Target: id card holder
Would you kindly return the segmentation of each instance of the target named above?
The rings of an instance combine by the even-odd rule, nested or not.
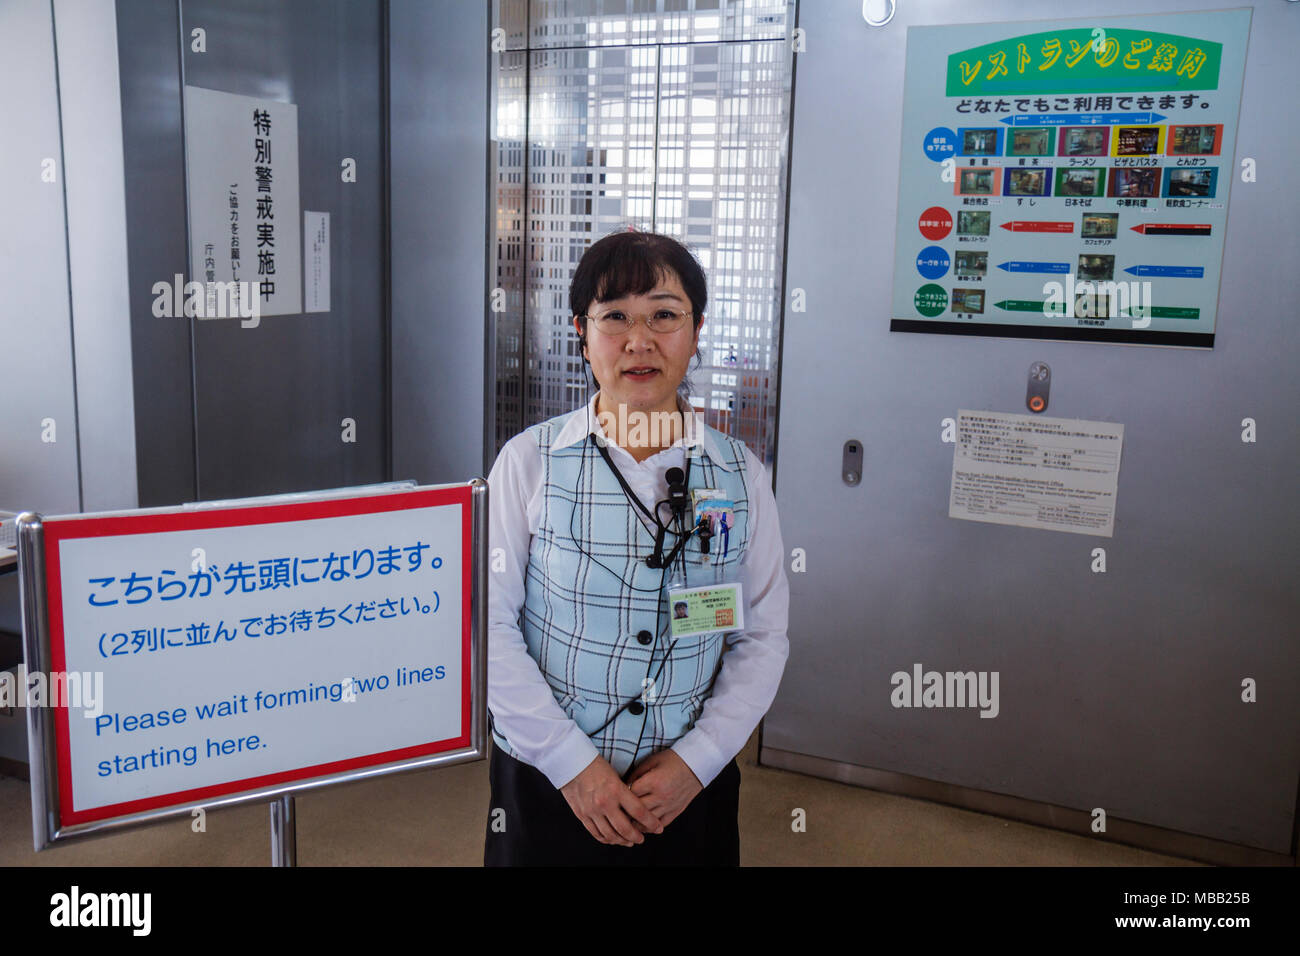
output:
[[[725,550],[729,545],[729,531],[735,524],[735,503],[718,489],[698,488],[692,491],[692,528],[698,542],[699,554],[698,561],[705,565],[716,562],[719,557],[725,557]]]
[[[668,591],[670,634],[673,639],[706,633],[744,629],[744,602],[741,584],[736,581],[689,588],[672,588]]]

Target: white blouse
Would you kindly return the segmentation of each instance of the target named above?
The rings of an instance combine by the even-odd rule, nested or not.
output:
[[[531,539],[540,523],[543,484],[541,455],[531,434],[524,430],[504,445],[489,475],[488,705],[496,726],[523,761],[537,767],[557,789],[571,781],[599,755],[597,748],[561,707],[526,647],[519,625]],[[744,745],[773,700],[787,659],[789,595],[777,509],[767,471],[757,457],[745,446],[749,503],[749,546],[739,569],[745,607],[744,630],[727,636],[727,644],[711,694],[693,728],[672,746],[703,785],[708,785]],[[639,462],[611,439],[606,446],[629,486],[644,503],[667,498],[666,470],[685,467],[685,448],[698,439],[714,462],[724,460],[690,409],[683,409],[684,435],[673,445]],[[596,417],[597,392],[588,405],[569,414],[555,437],[556,450],[604,434]]]

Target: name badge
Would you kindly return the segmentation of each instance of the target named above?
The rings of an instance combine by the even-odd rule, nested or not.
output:
[[[738,582],[697,587],[669,589],[668,595],[670,616],[670,634],[673,639],[704,633],[739,630],[744,629],[742,585]]]

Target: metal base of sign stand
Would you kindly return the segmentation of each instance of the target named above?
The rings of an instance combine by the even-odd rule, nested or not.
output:
[[[295,800],[293,795],[285,795],[270,804],[271,830],[271,847],[272,867],[296,867],[296,835]]]

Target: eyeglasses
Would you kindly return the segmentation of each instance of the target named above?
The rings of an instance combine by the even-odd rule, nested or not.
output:
[[[674,310],[661,307],[650,314],[639,317],[650,331],[657,333],[669,333],[679,330],[693,314],[690,310]],[[609,335],[618,335],[628,332],[637,321],[638,317],[630,316],[621,310],[610,310],[599,315],[591,316],[584,316],[599,332]]]

